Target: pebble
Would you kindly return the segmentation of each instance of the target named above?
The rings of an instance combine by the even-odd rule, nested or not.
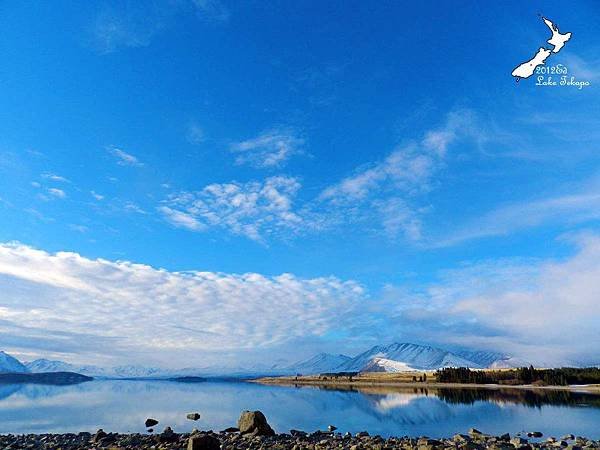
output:
[[[87,449],[108,450],[160,449],[165,450],[241,450],[245,449],[280,450],[316,450],[333,449],[356,450],[488,450],[514,450],[518,449],[539,450],[600,450],[600,441],[580,437],[572,438],[568,435],[555,442],[550,438],[538,443],[516,436],[509,440],[510,435],[492,436],[482,433],[458,434],[448,438],[434,438],[423,436],[418,438],[370,436],[368,432],[361,432],[354,435],[331,432],[320,432],[308,433],[298,430],[291,430],[289,434],[277,434],[273,436],[254,436],[250,434],[244,435],[238,432],[224,430],[218,433],[210,431],[196,431],[192,433],[177,433],[168,426],[163,433],[156,435],[135,433],[129,434],[109,433],[101,429],[94,434],[87,433],[9,435],[0,435],[0,449],[26,449],[39,450],[46,449],[81,450]]]

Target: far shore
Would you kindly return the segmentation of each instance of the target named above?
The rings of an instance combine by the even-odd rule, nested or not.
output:
[[[544,390],[558,390],[579,392],[600,393],[600,384],[578,385],[519,385],[460,383],[444,383],[433,381],[405,381],[402,376],[387,373],[378,375],[372,373],[367,376],[360,375],[350,380],[346,378],[319,377],[318,375],[308,376],[289,376],[265,377],[246,381],[260,384],[271,385],[294,386],[337,387],[344,389],[377,387],[417,389],[424,388],[443,388],[466,389],[470,388]]]

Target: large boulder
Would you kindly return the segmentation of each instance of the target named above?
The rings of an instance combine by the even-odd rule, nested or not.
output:
[[[274,436],[275,433],[268,423],[264,414],[260,411],[243,411],[238,421],[238,428],[242,434],[252,434],[258,436]]]
[[[220,441],[214,436],[206,434],[194,434],[189,438],[188,443],[187,450],[220,450]]]
[[[151,418],[147,418],[145,422],[145,425],[147,428],[152,427],[158,424],[159,423],[158,420]]]

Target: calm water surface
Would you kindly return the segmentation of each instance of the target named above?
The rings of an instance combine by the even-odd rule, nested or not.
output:
[[[487,390],[371,390],[362,392],[301,387],[265,386],[249,383],[210,382],[191,384],[162,381],[96,381],[70,386],[0,385],[0,433],[30,433],[94,431],[99,428],[122,432],[143,432],[146,417],[154,417],[160,421],[159,430],[168,425],[178,432],[190,431],[193,427],[218,430],[235,425],[240,412],[245,409],[261,409],[277,432],[287,432],[292,428],[313,431],[334,423],[341,431],[357,432],[364,430],[380,435],[447,436],[475,427],[487,433],[499,434],[504,432],[541,431],[547,436],[571,433],[600,439],[600,396],[554,391],[545,394],[518,390],[491,391]],[[203,417],[197,422],[186,420],[185,413],[198,411]]]

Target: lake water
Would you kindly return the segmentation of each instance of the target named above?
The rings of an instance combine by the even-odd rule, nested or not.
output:
[[[26,433],[94,431],[99,428],[122,432],[143,432],[145,419],[152,416],[161,422],[155,429],[161,430],[168,425],[178,432],[189,431],[193,428],[219,430],[235,425],[241,411],[246,409],[263,411],[276,432],[287,432],[292,428],[308,431],[324,429],[330,424],[336,425],[342,433],[366,430],[373,434],[441,437],[467,431],[471,426],[492,434],[525,431],[542,431],[546,436],[572,433],[598,439],[600,435],[600,397],[559,391],[543,393],[519,390],[455,390],[373,389],[361,392],[303,387],[266,386],[250,383],[208,382],[192,384],[163,381],[94,381],[71,386],[0,385],[0,433]],[[203,416],[197,423],[184,418],[187,412],[198,412]]]

